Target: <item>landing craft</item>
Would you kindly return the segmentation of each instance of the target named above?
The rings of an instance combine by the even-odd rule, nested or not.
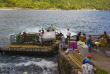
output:
[[[23,53],[27,54],[31,54],[46,53],[57,53],[58,48],[60,43],[61,43],[61,34],[57,32],[55,32],[59,30],[52,27],[50,27],[46,29],[48,31],[43,33],[45,34],[42,34],[41,42],[40,44],[39,37],[39,33],[29,33],[23,32],[23,34],[20,33],[20,34],[15,35],[11,35],[10,38],[10,45],[2,47],[1,50],[2,51],[6,53],[15,54],[23,54],[21,53],[25,54]]]

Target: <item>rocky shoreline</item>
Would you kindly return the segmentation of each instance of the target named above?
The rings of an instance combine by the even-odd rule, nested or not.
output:
[[[0,8],[0,10],[64,10],[62,9],[51,8],[47,9],[38,9],[26,8],[15,8],[17,7],[13,8],[9,8],[5,7],[6,8]],[[81,9],[79,10],[80,9],[74,11],[110,11],[108,9],[104,10],[100,10],[92,9]],[[74,9],[70,9],[68,10],[72,10]]]

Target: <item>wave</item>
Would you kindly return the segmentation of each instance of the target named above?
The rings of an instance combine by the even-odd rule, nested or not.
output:
[[[34,61],[30,61],[19,63],[15,64],[15,66],[28,66],[32,64],[39,66],[43,68],[45,67],[50,68],[52,68],[58,66],[57,63],[55,63],[51,61],[49,61],[42,59],[43,60],[38,62]]]
[[[22,61],[18,63],[16,62],[1,63],[0,64],[0,71],[1,69],[0,73],[2,74],[3,72],[3,74],[8,72],[8,70],[10,74],[16,74],[14,73],[21,74],[24,72],[26,72],[30,74],[37,74],[35,73],[40,74],[58,74],[58,68],[57,70],[58,64],[52,61],[46,60],[47,59],[37,58],[38,59],[27,57],[20,57],[20,58],[16,58],[15,61],[17,59],[18,61],[21,60],[22,60]],[[32,61],[29,61],[30,60]]]
[[[41,30],[41,27],[38,28],[28,28],[25,30],[27,33],[38,33],[40,29]],[[65,37],[66,37],[67,34],[67,29],[66,28],[59,28],[62,34],[63,33]],[[76,33],[72,31],[70,31],[71,32],[71,37],[72,35],[76,35]],[[45,28],[44,28],[45,29]],[[46,31],[46,30],[45,31]]]

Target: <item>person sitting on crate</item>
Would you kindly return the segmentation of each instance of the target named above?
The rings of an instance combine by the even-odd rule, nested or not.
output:
[[[107,34],[106,31],[104,31],[103,38],[107,38]]]
[[[105,33],[98,38],[99,40],[100,38],[105,39],[105,43],[107,43],[107,35],[106,31],[103,32]]]
[[[54,30],[54,29],[51,23],[51,26],[50,26],[52,30],[53,32]]]
[[[101,37],[106,38],[107,38],[107,34],[105,30],[104,32],[105,33],[98,38],[103,38]]]
[[[53,30],[55,29],[52,25],[52,23],[51,26],[47,28],[46,27],[47,32],[55,31]]]

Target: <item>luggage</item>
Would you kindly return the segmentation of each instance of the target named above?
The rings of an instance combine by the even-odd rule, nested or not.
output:
[[[86,57],[87,57],[88,53],[88,46],[86,45],[79,45],[78,48],[81,56]]]
[[[47,41],[51,41],[56,40],[56,36],[55,31],[50,31],[52,32],[45,32],[42,36],[42,40],[43,42]]]
[[[105,44],[106,40],[104,39],[99,38],[99,41],[101,46],[105,46]]]
[[[77,42],[74,41],[73,44],[73,50],[76,49],[77,49]]]
[[[77,49],[77,42],[75,41],[69,41],[69,52],[72,53],[74,49]]]
[[[69,41],[69,53],[72,53],[73,51],[73,41]]]

